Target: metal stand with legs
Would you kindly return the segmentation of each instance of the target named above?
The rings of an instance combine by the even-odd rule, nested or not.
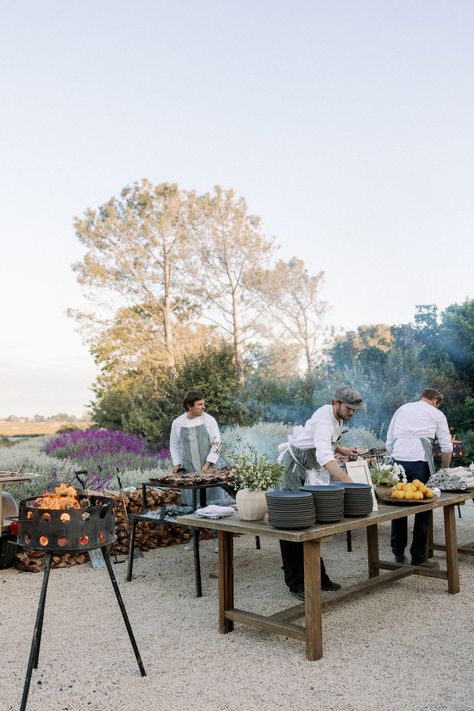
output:
[[[40,596],[30,652],[20,708],[20,711],[25,711],[27,703],[33,668],[37,670],[44,618],[45,604],[53,552],[47,551],[45,557],[43,581]],[[101,550],[125,624],[132,646],[141,675],[146,677],[146,674],[127,614],[116,579],[113,570],[109,555],[105,546]]]

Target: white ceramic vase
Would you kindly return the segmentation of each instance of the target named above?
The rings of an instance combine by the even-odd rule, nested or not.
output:
[[[248,521],[257,521],[263,519],[267,511],[267,505],[264,491],[251,491],[245,488],[238,491],[236,495],[236,502],[238,511],[241,519]]]

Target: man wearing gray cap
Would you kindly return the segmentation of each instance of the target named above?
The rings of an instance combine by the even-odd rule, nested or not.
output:
[[[341,385],[336,390],[331,404],[324,405],[315,411],[310,419],[291,437],[281,460],[286,470],[286,486],[289,490],[296,491],[305,483],[306,469],[324,468],[329,475],[332,481],[351,482],[350,478],[335,460],[335,453],[356,457],[358,453],[356,449],[337,444],[344,423],[352,418],[356,411],[363,407],[362,398],[356,389],[349,385]],[[304,599],[304,569],[303,544],[280,540],[285,581],[292,594],[299,599]],[[326,572],[323,560],[321,557],[321,589],[331,591],[338,590],[342,586],[330,580]]]

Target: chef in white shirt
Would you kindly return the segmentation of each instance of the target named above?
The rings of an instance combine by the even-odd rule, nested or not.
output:
[[[303,427],[296,427],[287,444],[280,446],[284,449],[280,459],[285,467],[285,485],[288,490],[298,491],[300,486],[305,483],[306,469],[323,468],[333,481],[351,482],[350,478],[336,461],[335,453],[357,457],[358,453],[356,449],[339,445],[338,440],[342,432],[343,424],[352,418],[356,411],[362,408],[362,397],[356,389],[349,385],[341,385],[336,390],[332,402],[317,409]],[[280,545],[285,581],[291,593],[300,600],[304,600],[304,567],[303,544],[280,540]],[[331,580],[326,571],[323,559],[321,557],[321,590],[333,591],[340,589],[341,585]]]
[[[170,442],[170,451],[173,464],[173,473],[183,470],[188,473],[206,471],[215,465],[219,457],[218,447],[220,442],[220,435],[218,426],[215,418],[205,412],[205,402],[203,393],[198,390],[190,390],[184,396],[183,405],[185,412],[174,420],[171,427]],[[211,501],[220,501],[224,495],[220,486],[206,489],[207,504]],[[181,493],[182,504],[193,505],[192,491],[184,489]]]
[[[218,446],[220,442],[220,435],[218,426],[215,418],[205,412],[205,402],[203,392],[196,390],[186,392],[183,402],[185,412],[174,420],[171,427],[170,444],[170,449],[174,473],[181,469],[192,472],[206,471],[218,461]]]
[[[431,474],[435,473],[432,449],[432,441],[436,437],[440,445],[442,466],[446,468],[450,465],[453,447],[446,416],[438,409],[443,400],[443,395],[436,389],[426,388],[418,401],[404,404],[393,415],[387,434],[386,446],[394,461],[404,467],[408,482],[417,479],[426,484]],[[437,563],[426,559],[426,549],[429,519],[429,511],[415,515],[412,544],[410,549],[411,557],[411,564],[429,568],[439,567]],[[396,562],[402,564],[406,562],[404,553],[408,542],[407,529],[407,517],[392,521],[391,546]]]

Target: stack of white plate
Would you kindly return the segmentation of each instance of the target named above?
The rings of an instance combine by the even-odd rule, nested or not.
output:
[[[271,491],[266,493],[266,497],[268,512],[268,523],[276,528],[292,529],[309,527],[315,523],[315,512],[313,496],[310,492]]]
[[[330,523],[338,521],[342,519],[344,514],[344,488],[342,484],[331,484],[329,485],[306,485],[300,490],[311,492],[313,496],[316,510],[316,523]]]
[[[359,517],[366,516],[372,512],[373,506],[372,488],[370,484],[356,483],[344,483],[344,517]]]

